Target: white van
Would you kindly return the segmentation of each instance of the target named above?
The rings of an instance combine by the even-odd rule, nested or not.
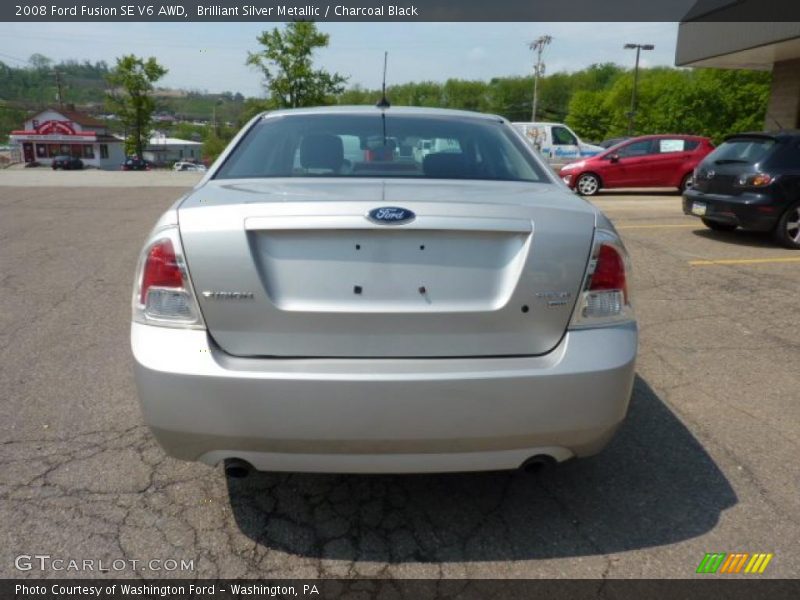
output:
[[[603,151],[602,147],[583,142],[567,125],[560,123],[538,122],[516,122],[512,123],[535,148],[550,162],[563,163],[582,158],[595,155]]]

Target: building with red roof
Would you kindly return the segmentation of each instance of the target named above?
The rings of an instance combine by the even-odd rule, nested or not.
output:
[[[24,129],[12,131],[10,135],[10,142],[19,148],[19,154],[26,163],[36,162],[45,165],[50,165],[54,157],[66,155],[80,158],[85,165],[108,170],[117,169],[125,159],[124,140],[110,134],[105,123],[86,114],[71,109],[49,108],[35,115],[25,122]]]

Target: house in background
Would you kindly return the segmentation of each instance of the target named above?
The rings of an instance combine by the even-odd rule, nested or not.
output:
[[[110,134],[106,124],[82,112],[60,108],[51,108],[38,113],[24,123],[24,129],[12,131],[10,135],[10,142],[24,162],[29,163],[35,162],[45,165],[50,165],[54,157],[64,155],[74,156],[81,159],[85,165],[107,170],[118,169],[125,157],[123,140]]]
[[[194,141],[177,138],[168,137],[162,134],[154,134],[151,138],[143,154],[144,159],[156,165],[164,165],[185,160],[196,162],[200,162],[202,150],[202,143]]]

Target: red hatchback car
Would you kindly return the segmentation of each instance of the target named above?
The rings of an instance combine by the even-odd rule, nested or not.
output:
[[[570,188],[575,189],[582,195],[590,196],[595,194],[602,188],[675,187],[682,191],[690,186],[693,171],[703,158],[715,148],[709,138],[684,135],[650,135],[632,138],[614,146],[597,155],[568,164],[561,168],[559,175]]]

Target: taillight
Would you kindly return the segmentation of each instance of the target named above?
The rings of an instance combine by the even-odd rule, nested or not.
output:
[[[617,290],[622,291],[625,296],[627,293],[626,274],[624,260],[619,251],[609,244],[601,243],[596,261],[595,269],[590,278],[589,287],[589,291],[610,291]]]
[[[612,231],[597,229],[592,252],[581,294],[578,300],[572,322],[572,327],[588,327],[633,320],[633,314],[627,280],[628,264],[627,254],[619,238]]]
[[[204,324],[190,281],[176,227],[169,227],[156,231],[147,242],[140,258],[135,281],[133,300],[133,320],[142,323],[178,327],[203,328]]]
[[[183,279],[180,268],[177,263],[174,248],[170,239],[162,239],[150,246],[145,263],[143,272],[140,297],[140,303],[146,304],[147,294],[151,287],[183,288]]]
[[[765,173],[755,173],[757,174],[741,175],[736,182],[738,186],[747,187],[764,187],[771,184],[774,180],[774,177]]]

